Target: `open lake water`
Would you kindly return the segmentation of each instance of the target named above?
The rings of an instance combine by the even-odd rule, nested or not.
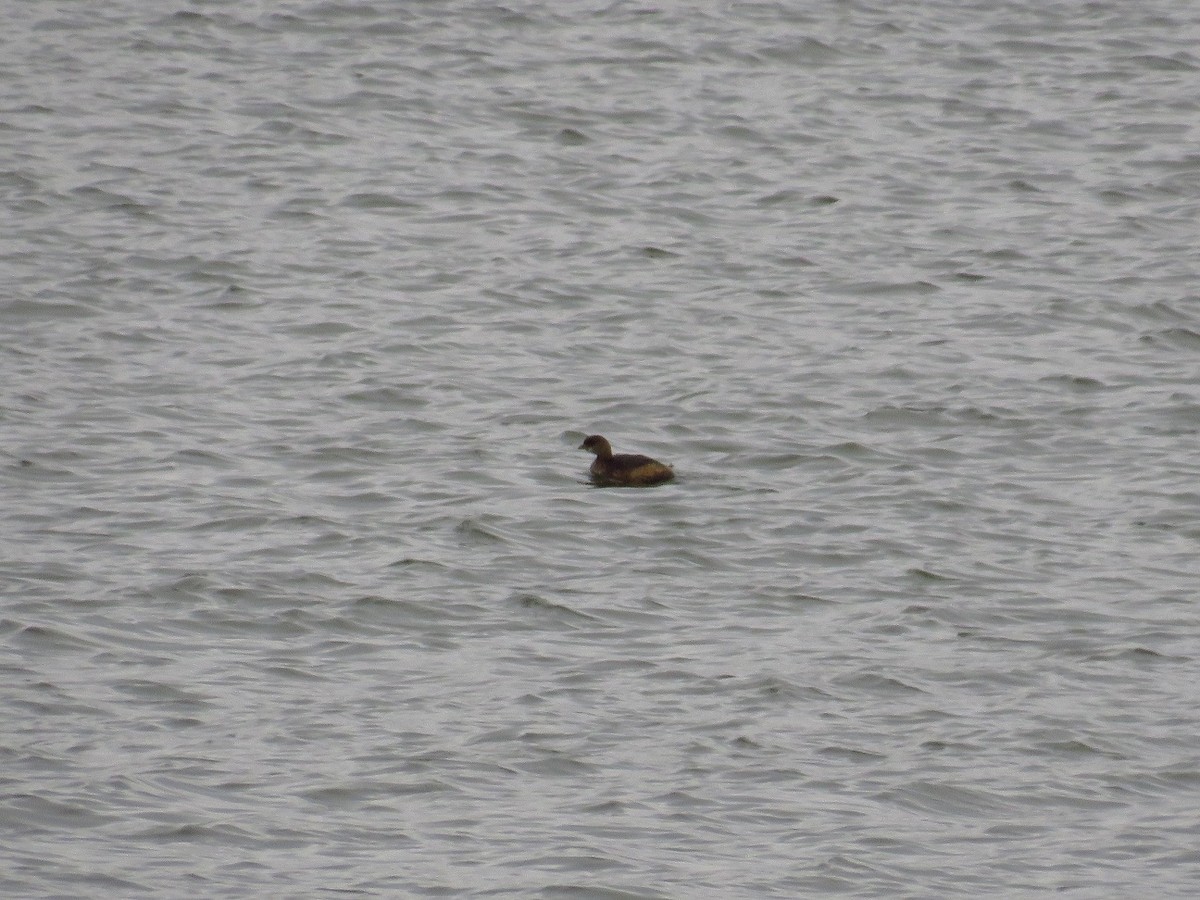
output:
[[[1175,0],[679,2],[4,2],[0,66],[0,589],[0,893],[8,897],[315,897],[712,898],[1025,896],[1192,897],[1200,872],[1200,5]],[[676,465],[677,482],[651,490],[592,488],[578,444],[590,432]]]

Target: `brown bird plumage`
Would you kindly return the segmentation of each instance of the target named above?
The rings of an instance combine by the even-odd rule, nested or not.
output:
[[[596,484],[604,486],[649,486],[663,483],[674,479],[673,468],[644,455],[632,454],[614,455],[610,444],[602,435],[591,435],[584,440],[579,449],[587,450],[595,454],[596,458],[590,468],[591,477]]]

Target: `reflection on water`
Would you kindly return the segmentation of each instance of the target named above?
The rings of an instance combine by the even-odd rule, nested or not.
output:
[[[401,8],[299,3],[277,11],[199,7],[163,13],[120,2],[91,10],[28,4],[10,10],[0,182],[11,225],[4,240],[3,649],[9,866],[0,883],[11,896],[356,891],[377,895],[676,896],[767,897],[1080,891],[1184,896],[1194,881],[1194,712],[1196,496],[1195,99],[1188,12],[1173,4],[1096,7],[1083,19],[1056,7],[904,5],[704,11],[608,6]],[[590,490],[581,437],[599,431],[623,449],[674,462],[678,480],[653,490]]]

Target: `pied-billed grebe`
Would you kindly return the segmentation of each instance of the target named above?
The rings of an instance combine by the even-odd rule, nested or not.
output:
[[[609,441],[598,434],[586,437],[579,449],[587,450],[597,455],[590,468],[593,481],[601,486],[647,486],[659,484],[672,480],[674,476],[673,468],[644,455],[628,454],[614,455]]]

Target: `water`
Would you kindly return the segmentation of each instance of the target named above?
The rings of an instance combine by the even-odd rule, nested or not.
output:
[[[1200,213],[1200,14],[1180,3],[531,4],[8,3],[0,89],[3,405],[0,883],[6,896],[361,896],[668,897],[1190,896],[1200,875],[1196,685],[1200,311],[1195,224]],[[676,465],[678,482],[650,490],[590,488],[579,440],[591,432]]]

